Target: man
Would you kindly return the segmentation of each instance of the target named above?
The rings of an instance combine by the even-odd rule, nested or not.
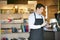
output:
[[[30,35],[29,40],[43,40],[43,32],[42,27],[44,27],[46,25],[44,17],[42,14],[43,11],[45,7],[43,4],[37,4],[36,7],[36,11],[34,13],[30,14],[29,19],[28,17],[28,22],[30,31]]]

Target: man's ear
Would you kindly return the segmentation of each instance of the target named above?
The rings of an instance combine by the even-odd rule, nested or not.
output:
[[[39,10],[39,8],[36,9]]]

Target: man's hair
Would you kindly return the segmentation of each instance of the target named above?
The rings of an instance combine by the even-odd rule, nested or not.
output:
[[[36,6],[36,10],[38,8],[44,7],[44,8],[46,7],[42,4],[39,4],[39,2]]]

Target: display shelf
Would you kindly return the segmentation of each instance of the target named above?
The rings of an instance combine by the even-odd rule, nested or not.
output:
[[[26,40],[28,40],[28,37],[29,37],[29,32],[26,32],[24,28],[24,19],[28,18],[28,16],[29,14],[27,13],[26,14],[19,14],[17,13],[17,14],[10,14],[9,13],[7,14],[5,13],[5,14],[0,14],[1,15],[1,18],[0,18],[1,19],[0,21],[2,26],[1,26],[1,30],[2,32],[1,32],[1,38],[7,37],[9,40],[11,40],[12,38],[19,38],[19,37],[25,38]],[[18,32],[14,32],[14,31],[12,32],[12,27],[16,28]],[[24,32],[22,31],[22,32],[20,32],[21,28],[23,27]],[[2,31],[2,28],[4,28]],[[22,24],[23,26],[20,25]],[[7,30],[6,28],[8,28]],[[5,31],[4,29],[6,29]],[[16,30],[14,29],[14,30]],[[10,21],[11,20],[11,21]],[[4,33],[5,32],[5,33]]]
[[[28,40],[28,38],[25,38],[26,37],[25,35],[27,35],[28,36],[29,32],[19,32],[21,26],[21,24],[23,24],[23,23],[2,23],[2,28],[0,29],[5,28],[5,29],[8,28],[8,30],[6,30],[6,33],[3,32],[3,33],[1,33],[1,36],[3,38],[3,37],[7,37],[9,40],[13,39],[11,37],[12,35],[15,36],[15,37],[13,37],[13,38],[16,38],[16,36],[19,37],[25,38],[26,40]],[[13,33],[11,30],[12,30],[11,28],[13,27],[16,27],[18,31],[18,32]],[[11,31],[9,32],[9,30]],[[19,36],[19,34],[21,35]],[[14,34],[16,34],[14,35]],[[15,35],[17,35],[15,36]],[[19,28],[19,29],[18,29]],[[23,36],[23,37],[22,37]]]

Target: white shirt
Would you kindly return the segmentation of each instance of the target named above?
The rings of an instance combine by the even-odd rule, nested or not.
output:
[[[36,13],[35,12],[36,18],[44,18],[43,19],[43,24],[41,25],[34,25],[35,21],[35,17],[33,12],[32,15],[31,13],[28,19],[29,30],[30,29],[37,29],[43,27],[45,25],[45,21],[44,16],[40,14],[40,15]],[[43,17],[41,17],[41,16],[42,16]]]

